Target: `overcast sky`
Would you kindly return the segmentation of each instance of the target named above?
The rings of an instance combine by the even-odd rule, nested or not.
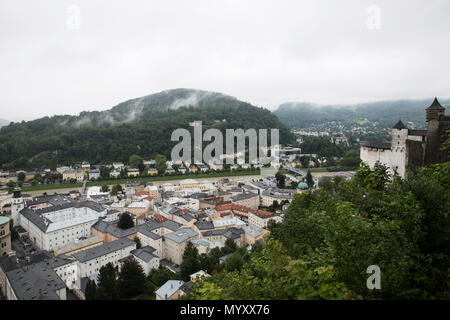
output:
[[[76,114],[85,110],[106,110],[122,101],[173,88],[192,88],[221,92],[273,110],[281,103],[291,101],[341,104],[390,99],[439,97],[450,98],[450,0],[395,1],[335,0],[326,1],[234,0],[127,0],[46,1],[0,0],[0,118],[11,120],[28,119],[57,114]]]

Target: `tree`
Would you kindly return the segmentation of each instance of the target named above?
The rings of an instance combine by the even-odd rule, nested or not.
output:
[[[212,276],[193,287],[186,298],[197,299],[394,299],[450,299],[450,284],[448,280],[448,267],[450,263],[450,206],[450,161],[421,169],[417,174],[410,173],[406,180],[394,176],[391,180],[384,167],[379,165],[371,168],[363,164],[351,180],[337,179],[329,182],[330,190],[319,189],[315,191],[298,195],[293,199],[282,222],[269,226],[270,235],[265,238],[261,248],[251,252],[250,259],[242,264],[239,258],[234,256],[240,253],[241,248],[225,262],[223,272],[212,271]],[[382,290],[368,290],[366,284],[368,276],[366,272],[368,266],[376,264],[382,271]]]
[[[16,184],[14,181],[10,180],[7,184],[8,188],[12,189],[13,188],[17,185]]]
[[[158,171],[159,174],[164,174],[166,169],[166,165],[167,159],[164,155],[158,154],[155,159],[156,167]]]
[[[180,265],[180,274],[182,278],[184,281],[188,281],[190,275],[200,270],[201,266],[200,261],[200,259],[197,248],[190,242],[188,242],[185,249],[182,262]]]
[[[152,282],[156,287],[160,287],[169,280],[174,280],[176,275],[166,268],[162,266],[161,266],[157,269],[152,269],[147,277],[147,280]]]
[[[130,156],[129,160],[129,164],[131,168],[139,168],[143,163],[143,158],[141,156],[134,154]]]
[[[120,192],[123,192],[123,189],[121,185],[117,184],[118,185],[114,185],[112,188],[111,194],[113,195],[117,195],[119,191]]]
[[[95,300],[96,298],[96,296],[97,286],[94,280],[91,280],[89,279],[86,285],[85,292],[85,296],[86,300]]]
[[[41,174],[36,174],[33,179],[34,180],[39,183],[44,183],[44,180]]]
[[[242,267],[244,263],[244,259],[242,255],[238,252],[235,252],[233,255],[226,260],[224,266],[224,270],[229,271],[227,272],[239,271]]]
[[[26,177],[24,172],[20,172],[18,175],[18,181],[22,182],[25,181],[25,177]]]
[[[105,166],[101,166],[100,171],[100,175],[102,179],[109,179],[110,177],[111,169],[109,167]]]
[[[237,249],[237,245],[233,239],[228,238],[225,242],[224,246],[221,250],[222,255],[227,255],[227,254],[235,252]]]
[[[134,241],[135,241],[137,245],[136,248],[139,249],[143,246],[142,245],[139,237],[135,236],[133,240]]]
[[[285,175],[282,174],[278,172],[275,175],[275,177],[277,181],[277,186],[280,188],[284,188],[285,186],[285,182],[286,178]]]
[[[109,263],[100,268],[98,278],[98,288],[96,291],[96,299],[103,300],[114,300],[119,297],[118,293],[118,289],[117,274],[113,264],[109,262]]]
[[[307,183],[309,188],[312,188],[314,185],[314,181],[312,177],[312,175],[309,169],[306,176],[306,183]]]
[[[144,288],[145,284],[146,278],[144,271],[142,267],[137,260],[132,257],[124,261],[121,270],[119,274],[119,285],[120,293],[121,297],[126,298],[134,297],[143,293]]]
[[[144,285],[143,292],[139,299],[142,300],[155,300],[156,298],[155,292],[157,289],[157,288],[151,281],[147,280],[146,280]]]
[[[333,190],[333,181],[331,177],[330,177],[324,176],[326,177],[321,177],[318,183],[318,187],[329,192],[332,192]]]
[[[118,227],[124,230],[134,227],[134,223],[132,218],[131,215],[127,212],[123,212],[120,216],[118,224]]]
[[[105,184],[101,186],[101,191],[106,193],[107,192],[111,191],[109,190],[109,186]]]
[[[197,300],[226,300],[230,299],[245,300],[249,299],[256,300],[268,299],[272,300],[293,299],[343,299],[348,297],[350,293],[344,284],[336,281],[335,272],[331,266],[323,268],[311,269],[301,260],[295,260],[290,257],[280,242],[271,240],[266,242],[261,250],[253,254],[248,262],[243,264],[240,272],[235,271],[231,272],[225,271],[205,279],[200,283],[191,288],[185,298]]]

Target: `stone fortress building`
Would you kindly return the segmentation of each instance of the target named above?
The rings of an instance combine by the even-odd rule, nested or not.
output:
[[[448,161],[448,150],[443,150],[444,142],[448,139],[450,127],[450,116],[445,114],[445,109],[435,97],[433,103],[426,110],[427,130],[413,130],[409,129],[399,120],[392,129],[392,138],[391,142],[372,141],[361,142],[360,157],[362,161],[366,163],[372,168],[378,162],[386,166],[391,174],[397,173],[400,177],[405,178],[409,169],[414,172],[419,168],[425,165],[429,165]]]

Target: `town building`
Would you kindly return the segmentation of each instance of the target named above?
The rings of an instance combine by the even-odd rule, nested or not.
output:
[[[244,235],[245,233],[242,228],[231,227],[227,229],[213,230],[202,232],[202,239],[205,239],[214,243],[218,243],[225,244],[227,239],[231,239],[235,242],[238,247],[244,246]]]
[[[171,262],[177,264],[181,264],[183,255],[187,244],[190,240],[199,238],[199,234],[192,229],[188,227],[183,227],[174,232],[168,233],[163,236],[165,249],[164,252],[164,257]]]
[[[261,240],[265,235],[269,233],[268,231],[255,225],[251,224],[243,228],[244,232],[245,232],[244,237],[244,243],[247,245],[252,245]]]
[[[253,209],[257,209],[259,207],[260,203],[260,198],[258,194],[257,193],[247,192],[241,192],[231,197],[231,201],[235,204],[242,206],[248,207]]]
[[[128,169],[127,175],[129,176],[127,177],[134,177],[139,176],[140,172],[139,173],[139,169],[137,169],[131,168],[133,169]]]
[[[282,219],[281,215],[270,212],[259,210],[255,210],[257,211],[253,211],[249,212],[248,217],[248,224],[251,225],[255,226],[262,229],[267,229],[269,222],[272,221],[276,223],[278,223],[282,221]]]
[[[120,260],[120,262],[124,262],[128,259],[133,258],[140,264],[146,276],[149,274],[151,270],[159,268],[160,264],[160,258],[154,254],[156,249],[150,246],[143,246],[142,248],[131,251],[131,255],[127,257]]]
[[[8,300],[7,291],[7,282],[6,273],[12,270],[16,270],[18,269],[25,268],[30,265],[43,261],[51,257],[49,253],[45,251],[35,253],[26,255],[25,256],[21,255],[16,255],[12,256],[8,255],[0,256],[0,288],[3,296]]]
[[[10,227],[10,223],[11,219],[8,217],[4,216],[0,216],[0,256],[7,255],[11,250],[11,242]]]
[[[291,202],[297,192],[296,190],[292,189],[287,189],[271,188],[266,190],[262,191],[261,196],[261,205],[265,207],[269,207],[274,203],[272,202],[276,201],[280,203],[285,200],[286,201]]]
[[[89,180],[96,180],[100,178],[100,170],[96,169],[94,169],[89,171]]]
[[[185,281],[177,280],[168,280],[165,284],[155,291],[156,296],[156,300],[175,300],[179,298],[182,294],[181,290],[179,289],[183,286],[184,282]]]
[[[91,226],[97,222],[99,218],[106,215],[107,209],[103,206],[97,203],[90,201],[76,201],[67,196],[59,195],[54,196],[37,198],[33,201],[27,202],[26,207],[19,212],[18,219],[19,225],[28,231],[29,237],[33,244],[42,250],[52,250],[63,246],[83,237],[89,237],[91,234]]]
[[[40,252],[35,254],[22,257],[17,256],[5,257],[0,260],[0,283],[4,296],[9,300],[65,300],[67,289],[74,289],[80,286],[78,267],[76,260],[67,256],[52,257],[46,252]]]
[[[128,257],[132,251],[136,249],[136,242],[127,238],[123,238],[76,253],[72,255],[79,263],[80,273],[80,278],[88,277],[99,272],[100,268],[104,266],[108,263],[112,263],[115,267],[119,268],[119,260]]]

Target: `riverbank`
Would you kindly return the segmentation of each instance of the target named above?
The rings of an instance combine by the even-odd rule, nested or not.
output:
[[[250,171],[228,172],[218,173],[202,174],[188,175],[166,176],[144,177],[131,177],[127,179],[111,180],[87,182],[87,187],[107,185],[109,186],[118,184],[122,185],[128,182],[152,182],[156,185],[160,185],[169,181],[175,183],[185,179],[199,179],[211,181],[211,179],[218,180],[224,178],[246,177],[250,176],[259,179],[261,175],[260,170],[255,171]],[[61,189],[65,189],[65,192],[69,192],[75,190],[80,191],[82,187],[82,183],[74,183],[72,184],[64,184],[42,185],[22,188],[22,191],[30,194],[35,193],[41,193],[45,192],[50,193],[61,191]]]

